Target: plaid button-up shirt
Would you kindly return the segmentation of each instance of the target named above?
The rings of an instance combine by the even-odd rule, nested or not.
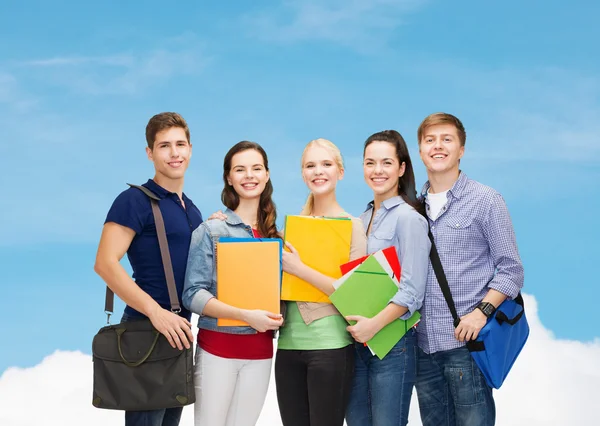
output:
[[[463,172],[447,194],[447,202],[440,212],[436,220],[429,219],[430,228],[449,284],[459,318],[473,311],[486,295],[489,289],[494,289],[512,298],[516,297],[523,285],[524,275],[523,267],[518,253],[514,231],[506,205],[501,195],[493,189],[470,179]],[[419,346],[426,354],[453,349],[465,345],[454,338],[453,320],[430,262],[429,264],[425,298],[421,312],[422,318],[417,328]],[[427,212],[429,217],[429,206],[426,195],[430,185],[428,181],[423,188],[422,194],[425,198]]]

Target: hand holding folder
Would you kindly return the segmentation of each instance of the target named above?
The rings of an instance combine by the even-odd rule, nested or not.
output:
[[[286,216],[284,240],[292,245],[298,252],[304,264],[328,276],[335,278],[341,277],[339,266],[349,261],[350,245],[352,234],[352,226],[351,219],[343,217],[337,218],[318,218],[307,216]],[[284,272],[282,286],[282,299],[293,301],[320,302],[331,303],[327,295],[309,283],[295,276]]]
[[[225,303],[243,309],[260,309],[279,314],[280,302],[281,253],[282,247],[281,240],[277,239],[253,238],[220,238],[216,248],[217,280],[217,299]],[[217,322],[219,326],[247,326],[247,322],[224,318],[219,318]]]
[[[370,256],[341,278],[341,284],[336,283],[333,287],[337,287],[334,293],[330,295],[330,299],[343,316],[358,315],[371,319],[385,308],[398,289],[397,280],[393,279],[390,273],[392,266],[383,267],[381,262],[387,263],[386,256]],[[421,315],[417,312],[408,321],[396,319],[382,329],[367,343],[372,352],[382,360],[408,330],[418,321]]]

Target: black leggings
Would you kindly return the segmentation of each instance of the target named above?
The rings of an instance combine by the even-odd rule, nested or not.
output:
[[[284,426],[342,426],[351,387],[354,369],[354,351],[353,344],[339,349],[315,350],[278,350],[275,363],[275,374],[278,404],[282,421]]]

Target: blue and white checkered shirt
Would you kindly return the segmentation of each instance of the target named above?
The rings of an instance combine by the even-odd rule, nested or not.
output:
[[[459,316],[459,318],[473,311],[486,295],[489,289],[494,289],[512,298],[516,297],[523,285],[524,277],[523,267],[518,253],[514,231],[506,205],[501,195],[493,189],[470,179],[463,172],[447,194],[447,202],[435,221],[429,218],[429,223]],[[428,272],[425,298],[421,312],[422,317],[417,329],[419,347],[426,353],[433,353],[457,348],[466,344],[455,339],[453,320],[430,262]],[[426,195],[430,185],[428,181],[423,187],[422,194],[425,198],[427,212],[429,216],[429,206]]]

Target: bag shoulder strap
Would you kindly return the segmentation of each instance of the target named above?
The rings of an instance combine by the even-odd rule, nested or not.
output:
[[[178,313],[182,310],[178,299],[174,276],[163,217],[159,205],[160,198],[154,192],[143,186],[128,184],[131,187],[141,190],[144,194],[150,198],[152,210],[156,226],[156,230],[164,269],[172,312]],[[112,313],[114,308],[114,292],[107,286],[106,290],[105,307],[105,311],[109,318]]]
[[[456,328],[460,322],[448,283],[435,243],[431,230],[429,230],[428,234],[431,244],[430,260],[439,285],[446,301],[454,321],[454,327]]]

